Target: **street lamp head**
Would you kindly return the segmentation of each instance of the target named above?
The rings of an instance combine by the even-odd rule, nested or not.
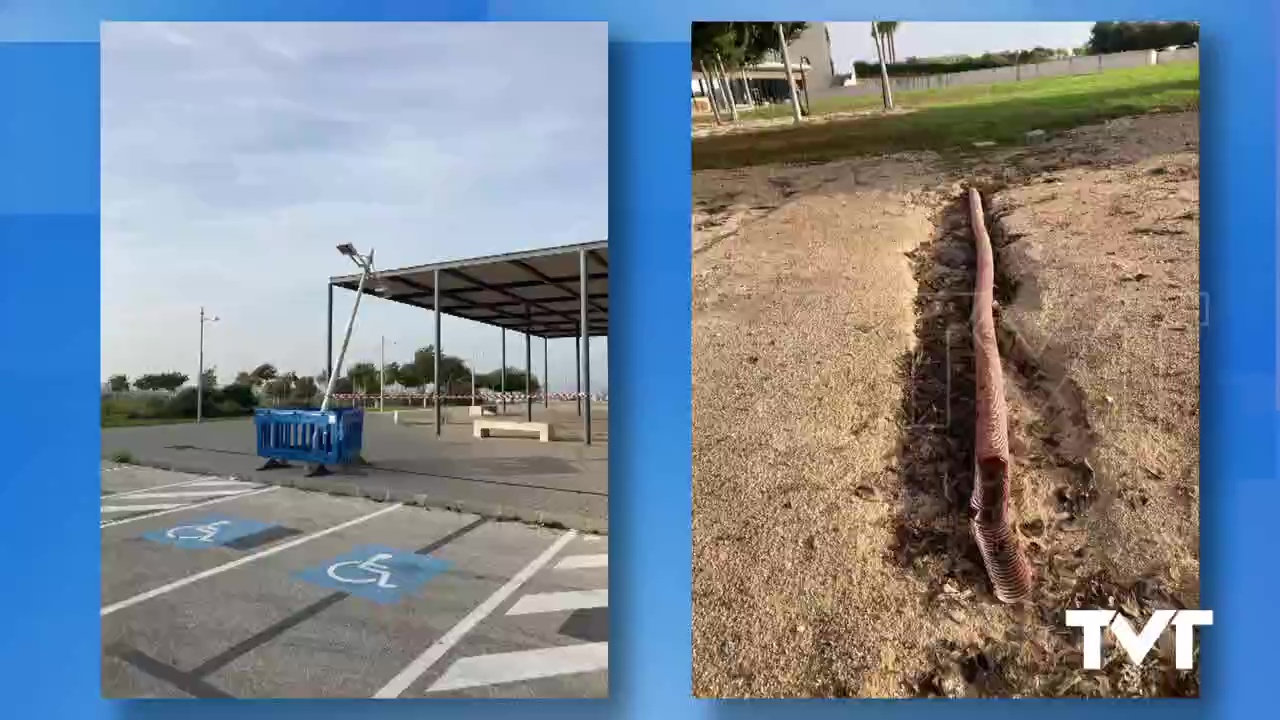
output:
[[[344,243],[337,246],[337,250],[344,256],[355,258],[357,254],[355,247],[350,243]]]

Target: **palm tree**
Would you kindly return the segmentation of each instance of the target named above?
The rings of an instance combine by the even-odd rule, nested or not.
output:
[[[885,22],[881,23],[881,27],[888,37],[888,46],[890,62],[896,64],[898,60],[896,52],[896,31],[900,23],[895,21],[890,22]]]
[[[894,106],[885,58],[884,37],[881,26],[885,24],[872,21],[871,26],[871,31],[876,47],[880,67],[882,94],[885,110],[892,110]]]
[[[789,38],[783,24],[777,22],[776,26],[785,75],[787,80],[793,113],[793,122],[798,125],[802,120],[800,105],[795,82],[791,69],[790,57],[788,47]]]
[[[876,41],[879,51],[883,45],[883,50],[886,62],[892,64],[897,62],[895,35],[896,37],[896,31],[901,23],[894,21],[887,21],[885,22],[872,22],[872,37],[876,38],[878,33],[880,39]]]
[[[739,118],[732,83],[725,68],[725,65],[719,53],[716,53],[714,70],[718,73],[719,81],[726,94],[726,100],[728,104],[732,121],[737,122]]]

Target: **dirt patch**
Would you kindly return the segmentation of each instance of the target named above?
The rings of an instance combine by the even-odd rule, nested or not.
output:
[[[720,136],[784,129],[795,126],[793,118],[788,110],[787,114],[770,117],[752,118],[749,113],[744,113],[737,123],[726,122],[718,125],[711,119],[693,123],[691,134],[693,138]],[[887,111],[879,107],[865,109],[840,111],[808,116],[803,121],[808,125],[817,125],[863,118],[906,114],[914,110],[903,108]]]
[[[1162,643],[1140,669],[1111,652],[1103,672],[1079,672],[1079,636],[1061,625],[1064,607],[1115,608],[1143,622],[1153,609],[1198,605],[1198,117],[1190,115],[1145,118],[1072,131],[1037,148],[954,161],[923,153],[825,164],[695,174],[694,336],[694,690],[698,696],[1187,696],[1199,693],[1197,673],[1171,671],[1172,646]],[[1026,603],[1008,607],[995,601],[968,530],[967,504],[972,485],[972,356],[969,318],[974,258],[960,184],[974,177],[983,185],[997,265],[997,320],[1005,368],[1014,482],[1011,517],[1036,571],[1036,591]],[[697,230],[698,213],[728,218],[720,227]]]

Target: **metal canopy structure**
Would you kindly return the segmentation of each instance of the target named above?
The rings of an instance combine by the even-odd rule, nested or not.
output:
[[[328,285],[328,375],[333,377],[333,288],[338,287],[434,312],[435,377],[439,377],[439,358],[444,351],[441,339],[441,315],[446,314],[502,328],[502,408],[506,408],[506,330],[525,334],[526,387],[525,394],[527,420],[532,421],[532,336],[544,339],[543,405],[548,403],[546,342],[551,339],[574,337],[578,411],[584,422],[584,444],[591,445],[590,337],[608,336],[608,241],[586,243],[372,272],[361,282],[361,275],[330,277]],[[433,384],[436,436],[443,432],[439,382]],[[356,253],[350,245],[338,248],[346,254]]]
[[[608,255],[607,240],[538,250],[526,251],[373,272],[366,283],[365,294],[433,311],[438,276],[440,307],[442,313],[546,339],[579,337],[581,319],[580,256],[585,255],[587,262],[587,336],[608,336]],[[359,274],[330,278],[330,285],[356,291],[359,282]]]

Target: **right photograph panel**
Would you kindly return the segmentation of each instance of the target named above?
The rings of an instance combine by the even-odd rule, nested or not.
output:
[[[1199,26],[1192,22],[867,22],[707,22],[692,26],[693,693],[700,697],[1195,697],[1201,689],[1191,647],[1179,651],[1171,611],[1199,607],[1199,334],[1203,319],[1199,280]],[[1067,610],[1107,610],[1092,629]]]

